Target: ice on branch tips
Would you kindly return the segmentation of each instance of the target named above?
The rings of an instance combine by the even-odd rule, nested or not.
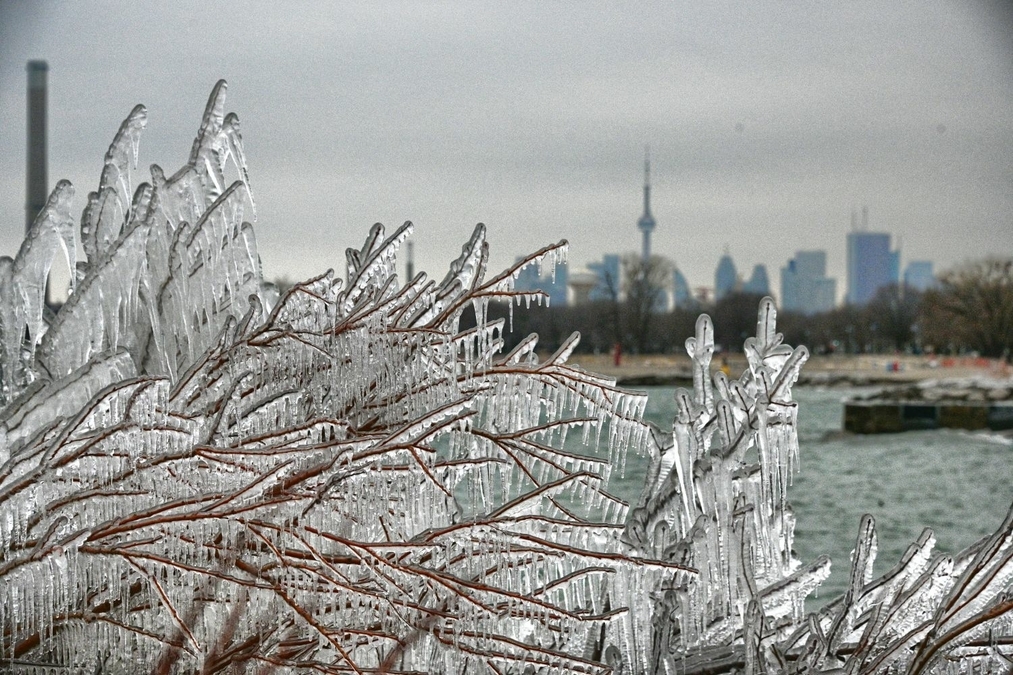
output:
[[[407,223],[390,235],[377,224],[361,248],[348,250],[345,279],[328,273],[295,286],[273,306],[266,306],[252,225],[253,205],[237,118],[224,112],[225,84],[213,90],[187,164],[169,177],[154,165],[149,182],[138,182],[135,163],[147,113],[137,106],[117,132],[78,225],[71,216],[71,185],[60,183],[15,260],[2,263],[3,451],[0,473],[0,664],[28,672],[57,665],[79,672],[368,672],[608,672],[602,653],[635,654],[649,626],[650,606],[626,609],[624,594],[682,582],[694,572],[682,565],[629,555],[620,539],[628,506],[605,491],[613,459],[643,444],[647,428],[640,420],[645,397],[566,364],[572,345],[544,361],[537,356],[534,336],[511,354],[503,354],[503,322],[486,317],[488,303],[538,300],[513,288],[516,268],[487,279],[486,229],[478,226],[443,281],[397,279],[394,258],[413,227]],[[45,325],[41,306],[47,272],[58,249],[73,253],[79,235],[85,251],[68,304]],[[579,455],[561,447],[574,428],[603,447]],[[553,263],[566,252],[563,243],[536,252],[518,266]],[[466,311],[478,318],[473,328],[460,328]]]
[[[1006,667],[1010,640],[1011,517],[994,536],[953,557],[934,556],[928,532],[893,570],[874,580],[875,528],[870,518],[861,523],[848,593],[816,614],[805,614],[804,599],[828,574],[829,560],[799,561],[792,551],[794,521],[786,495],[799,453],[792,388],[808,353],[782,345],[771,300],[761,302],[756,335],[744,344],[749,368],[735,381],[711,372],[714,330],[704,315],[686,346],[695,366],[693,391],[676,391],[677,413],[670,430],[642,422],[646,397],[567,363],[578,335],[547,358],[539,356],[535,334],[504,352],[505,321],[490,318],[489,303],[525,306],[543,296],[513,287],[521,268],[561,261],[566,242],[537,251],[512,268],[487,278],[488,242],[479,224],[443,280],[397,278],[395,258],[413,228],[373,226],[361,247],[347,249],[344,279],[330,271],[274,297],[264,292],[253,226],[254,206],[237,116],[225,113],[225,83],[213,90],[186,165],[170,176],[154,164],[148,182],[139,182],[136,164],[147,111],[138,105],[119,128],[79,221],[74,222],[71,184],[59,183],[15,258],[0,258],[0,665],[5,672],[174,673],[636,673],[985,670]],[[643,494],[632,508],[608,492],[609,479],[631,449],[651,457]],[[45,280],[58,252],[75,272],[69,302],[53,317],[44,309]],[[79,236],[86,258],[74,260]]]

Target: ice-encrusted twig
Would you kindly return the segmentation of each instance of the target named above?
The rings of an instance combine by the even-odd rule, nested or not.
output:
[[[252,200],[236,117],[224,114],[224,82],[211,93],[188,163],[170,177],[153,165],[151,182],[133,189],[129,174],[146,114],[135,107],[110,147],[99,190],[90,199],[81,223],[87,257],[76,292],[48,333],[39,356],[24,357],[12,335],[30,322],[25,303],[0,305],[8,352],[1,378],[13,403],[0,413],[2,453],[0,546],[0,663],[53,663],[73,669],[224,669],[259,664],[294,670],[465,672],[480,664],[497,672],[535,667],[606,675],[602,658],[642,664],[648,656],[636,639],[650,623],[650,610],[626,602],[659,583],[681,583],[694,572],[684,564],[626,554],[618,537],[628,507],[606,491],[607,478],[629,448],[644,441],[644,397],[566,363],[579,338],[575,334],[548,360],[540,360],[533,338],[511,355],[502,355],[504,322],[486,317],[487,303],[528,297],[511,289],[516,267],[485,282],[488,251],[485,227],[477,226],[443,282],[396,279],[397,248],[412,231],[408,222],[388,238],[377,225],[361,248],[349,250],[347,284],[328,273],[298,285],[265,312],[255,240],[242,211]],[[52,248],[34,244],[18,260],[0,264],[3,297],[21,294],[30,256],[47,256]],[[60,185],[49,213],[50,235],[66,235],[68,185]],[[562,446],[570,429],[603,448],[590,456]],[[531,254],[520,266],[560,258],[562,243]],[[460,316],[474,307],[477,326],[460,330]],[[589,643],[598,644],[598,659],[584,656]]]

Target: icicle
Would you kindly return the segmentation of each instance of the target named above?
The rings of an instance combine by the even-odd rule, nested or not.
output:
[[[224,111],[225,84],[217,84],[209,99],[188,163],[170,177],[153,165],[151,184],[129,191],[145,111],[135,108],[109,150],[98,191],[91,195],[79,226],[87,259],[71,299],[43,337],[41,293],[55,250],[63,246],[74,268],[69,184],[60,183],[15,260],[0,258],[0,376],[4,404],[0,460],[0,560],[19,563],[0,574],[0,658],[11,658],[10,646],[38,628],[42,641],[24,655],[25,670],[52,659],[70,670],[153,669],[164,653],[162,640],[183,641],[174,670],[200,670],[235,607],[246,604],[233,641],[279,630],[250,660],[267,658],[281,670],[330,661],[342,670],[378,670],[397,644],[404,648],[396,669],[437,672],[483,669],[514,671],[522,661],[545,672],[598,672],[580,657],[593,635],[599,655],[626,672],[679,671],[676,659],[695,649],[742,639],[746,619],[779,628],[763,636],[765,653],[775,654],[790,622],[803,616],[803,597],[826,576],[826,563],[804,567],[791,554],[794,527],[785,496],[798,465],[797,412],[791,392],[808,352],[782,345],[772,300],[760,302],[756,336],[744,345],[748,367],[738,382],[710,373],[714,325],[703,315],[686,347],[692,361],[694,392],[677,391],[672,426],[656,435],[642,422],[648,398],[616,389],[614,381],[566,366],[579,338],[574,334],[547,361],[539,361],[535,336],[503,355],[503,320],[489,321],[489,300],[507,302],[511,332],[514,312],[542,305],[542,294],[512,292],[520,269],[533,263],[553,274],[565,257],[565,243],[546,248],[485,282],[489,253],[485,226],[477,226],[442,282],[396,280],[396,252],[411,223],[387,237],[380,225],[347,254],[347,284],[328,273],[298,286],[270,309],[264,305],[255,236],[242,214],[254,206],[237,117]],[[882,586],[870,579],[873,546],[863,537],[852,596],[825,651],[852,644],[860,616],[914,642],[944,633],[914,630],[938,616],[950,628],[997,600],[1013,575],[1009,522],[1001,533],[949,562],[930,563],[931,541],[925,540]],[[626,472],[627,452],[653,452],[658,466],[633,510],[607,494],[609,477]],[[915,650],[905,643],[876,654],[886,670],[907,670]],[[53,618],[78,609],[107,615],[54,628]],[[604,624],[571,614],[588,611],[615,613]],[[477,322],[473,331],[459,330],[469,306]],[[894,614],[872,612],[902,597]],[[306,626],[318,620],[326,636]]]

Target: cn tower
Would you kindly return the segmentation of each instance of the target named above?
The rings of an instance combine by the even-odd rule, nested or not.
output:
[[[649,147],[645,151],[645,172],[644,195],[644,211],[637,224],[642,233],[642,257],[644,264],[649,261],[651,255],[650,236],[656,225],[650,210],[650,170]]]

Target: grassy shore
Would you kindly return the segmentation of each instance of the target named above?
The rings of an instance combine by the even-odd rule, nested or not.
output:
[[[941,357],[921,355],[836,355],[812,355],[804,368],[801,383],[830,385],[899,384],[931,379],[976,377],[997,378],[1010,378],[1013,374],[1008,364],[992,360],[969,357]],[[688,356],[669,354],[643,355],[623,355],[617,367],[611,354],[574,354],[569,361],[587,370],[617,378],[618,383],[630,386],[684,384],[691,380],[690,360]],[[725,358],[733,376],[742,372],[746,365],[745,357],[739,353],[717,354],[712,361],[712,370],[720,368]]]

